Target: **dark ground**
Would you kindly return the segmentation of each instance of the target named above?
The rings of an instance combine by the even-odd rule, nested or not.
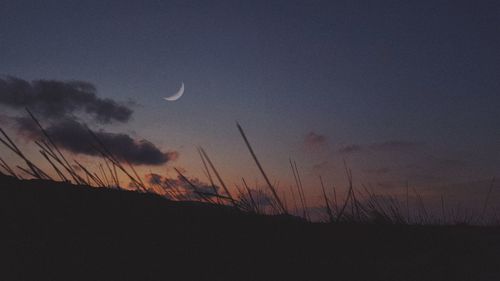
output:
[[[93,189],[45,181],[22,181],[0,176],[0,280],[266,280],[379,280],[383,281],[426,280],[500,280],[500,227],[456,227],[373,225],[334,225],[306,223],[292,218],[249,215],[230,208],[211,206],[206,204],[170,202],[156,196],[102,189]]]

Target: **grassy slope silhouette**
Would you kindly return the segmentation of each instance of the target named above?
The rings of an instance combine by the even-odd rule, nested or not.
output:
[[[43,180],[22,180],[0,175],[0,231],[1,280],[420,280],[500,280],[500,227],[450,226],[425,226],[347,223],[330,224],[309,222],[289,216],[267,216],[243,212],[235,208],[197,202],[173,202],[153,194],[90,187]]]
[[[303,209],[302,218],[288,215],[290,210],[282,201],[275,187],[269,180],[240,125],[238,129],[250,153],[266,182],[271,210],[265,211],[257,205],[244,179],[236,197],[232,196],[207,154],[199,147],[200,156],[214,191],[202,189],[178,171],[178,180],[185,182],[195,197],[187,197],[175,186],[146,185],[130,164],[116,158],[96,135],[88,128],[95,150],[101,155],[101,176],[75,161],[79,170],[67,159],[31,112],[26,110],[42,133],[42,138],[35,142],[41,153],[56,173],[56,177],[49,175],[28,159],[7,134],[0,128],[2,144],[19,157],[27,167],[15,166],[34,180],[27,180],[0,158],[0,167],[13,177],[0,175],[0,266],[0,280],[303,280],[500,280],[500,228],[461,225],[453,226],[435,225],[443,222],[428,216],[421,199],[416,218],[411,218],[393,199],[383,203],[370,189],[362,193],[354,189],[351,170],[346,167],[349,190],[345,199],[329,198],[320,177],[328,223],[310,223],[297,164],[290,159],[300,205],[295,211]],[[120,187],[118,175],[121,171],[133,184],[135,191],[127,191]],[[215,178],[222,189],[215,188]]]

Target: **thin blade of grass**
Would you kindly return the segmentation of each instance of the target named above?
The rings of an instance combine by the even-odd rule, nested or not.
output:
[[[264,178],[275,199],[283,213],[287,214],[287,210],[286,209],[282,203],[275,189],[272,185],[265,172],[260,163],[251,146],[242,128],[239,123],[236,123],[237,127],[249,150],[256,164]]]

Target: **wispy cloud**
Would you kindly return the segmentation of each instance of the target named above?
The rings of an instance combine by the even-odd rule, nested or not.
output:
[[[336,150],[340,153],[349,154],[364,151],[386,152],[393,151],[399,151],[401,152],[406,151],[410,151],[417,150],[425,145],[422,143],[409,141],[397,140],[387,141],[383,142],[367,144],[368,145],[353,144],[345,145]]]
[[[331,164],[329,161],[322,161],[322,162],[315,164],[312,166],[312,170],[319,173],[327,171],[330,168]]]
[[[338,149],[338,152],[347,154],[359,152],[363,150],[363,148],[361,145],[351,144],[349,145],[345,145]]]
[[[389,141],[378,143],[374,143],[370,145],[369,144],[369,149],[373,150],[374,151],[395,151],[412,150],[418,148],[420,148],[423,144],[421,143],[409,141],[395,140],[391,140]]]
[[[327,140],[327,137],[323,135],[319,134],[316,133],[311,131],[305,136],[304,143],[307,145],[313,146],[322,145],[326,144]]]
[[[304,144],[306,147],[307,148],[317,148],[323,146],[327,144],[328,138],[324,135],[319,134],[315,132],[312,131],[307,134],[306,135],[304,139]]]

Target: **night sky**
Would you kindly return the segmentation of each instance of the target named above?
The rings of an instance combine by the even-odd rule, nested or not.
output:
[[[308,196],[314,201],[320,193],[318,175],[341,190],[346,185],[343,160],[352,168],[355,184],[370,186],[381,193],[401,194],[407,182],[431,199],[443,195],[455,202],[477,202],[483,199],[492,178],[500,175],[500,4],[496,1],[340,1],[41,1],[4,0],[0,2],[0,74],[5,85],[14,78],[28,83],[35,80],[82,81],[95,86],[96,104],[104,106],[102,101],[107,99],[132,111],[130,115],[114,115],[108,122],[87,103],[78,111],[89,126],[96,130],[125,134],[134,139],[147,139],[156,149],[169,153],[139,166],[141,173],[172,174],[172,167],[184,168],[187,174],[205,181],[196,147],[202,145],[232,187],[243,176],[251,182],[263,182],[235,126],[236,120],[242,124],[268,174],[284,188],[293,183],[288,158],[296,160],[303,177]],[[0,102],[4,125],[15,116],[24,116],[23,110],[2,98]],[[186,92],[178,101],[168,102],[161,99],[176,92],[185,82]],[[43,109],[38,115],[47,126],[53,122]],[[13,134],[23,145],[30,146],[24,133]],[[6,149],[1,147],[2,157],[9,159]],[[0,95],[10,94],[5,86]],[[145,159],[136,155],[138,164]]]

